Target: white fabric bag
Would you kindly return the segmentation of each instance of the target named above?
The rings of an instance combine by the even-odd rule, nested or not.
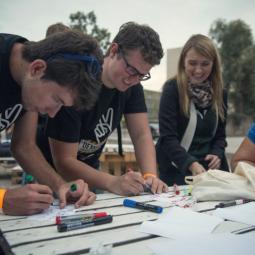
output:
[[[200,201],[222,201],[227,200],[246,199],[250,199],[255,200],[255,167],[247,163],[243,162],[239,162],[235,169],[234,173],[218,170],[209,170],[206,172],[196,176],[186,176],[184,181],[188,184],[193,185],[192,195],[195,200]]]

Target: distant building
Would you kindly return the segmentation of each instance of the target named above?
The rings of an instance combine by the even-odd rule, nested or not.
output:
[[[178,61],[182,48],[180,47],[178,48],[172,48],[167,50],[167,79],[171,78],[177,74],[177,71]]]
[[[149,122],[152,123],[158,123],[158,115],[161,92],[154,91],[148,90],[144,89],[146,103],[148,111]],[[182,48],[177,48],[167,49],[167,80],[177,74],[177,67],[178,61],[181,51]]]
[[[152,123],[158,123],[158,118],[159,104],[160,100],[161,92],[148,90],[145,89],[144,91],[146,104],[148,113],[149,122]]]

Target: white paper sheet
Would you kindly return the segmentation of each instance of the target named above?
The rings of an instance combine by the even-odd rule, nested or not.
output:
[[[55,224],[55,219],[57,215],[70,215],[75,214],[75,209],[73,204],[71,205],[67,205],[64,209],[60,209],[58,205],[52,206],[49,208],[43,211],[42,213],[33,215],[27,217],[28,220],[32,220],[43,221],[48,220],[50,224],[51,223],[54,222]]]
[[[177,207],[172,207],[174,208],[170,208],[169,213],[162,217],[156,221],[149,221],[143,222],[139,230],[139,231],[143,232],[176,239],[181,238],[187,236],[191,236],[207,234],[212,232],[217,225],[223,221],[221,218],[201,213],[194,212],[189,209],[185,209]]]
[[[218,254],[231,255],[254,255],[255,249],[254,235],[250,234],[241,235],[225,234],[211,234],[202,236],[198,239],[195,237],[191,236],[188,238],[184,238],[180,240],[172,240],[166,239],[158,241],[152,239],[150,244],[146,245],[151,249],[155,255],[167,255],[172,254],[185,255],[189,254],[202,255],[214,255]]]
[[[213,215],[226,219],[243,223],[253,225],[255,225],[255,202],[252,202],[244,204],[235,206],[224,208],[220,208],[216,209],[213,213]],[[255,255],[255,250],[254,253]]]

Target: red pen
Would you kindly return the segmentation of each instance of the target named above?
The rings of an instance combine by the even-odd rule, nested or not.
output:
[[[173,186],[173,190],[176,195],[179,195],[180,194],[180,190],[177,184],[174,184]]]
[[[56,224],[58,225],[63,223],[67,223],[69,222],[85,220],[86,221],[90,221],[99,218],[107,216],[107,213],[105,212],[97,212],[99,213],[84,214],[70,215],[56,216]]]

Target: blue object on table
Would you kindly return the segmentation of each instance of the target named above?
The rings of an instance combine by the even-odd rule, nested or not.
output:
[[[136,208],[149,211],[157,213],[162,213],[163,209],[162,207],[154,205],[142,203],[141,202],[137,202],[133,200],[128,199],[124,199],[123,204],[124,206],[129,207]]]

